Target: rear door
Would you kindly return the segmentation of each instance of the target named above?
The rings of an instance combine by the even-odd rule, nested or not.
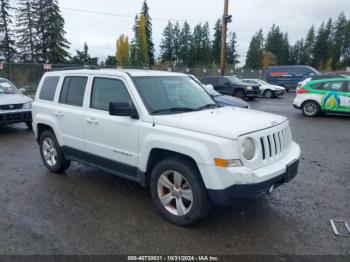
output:
[[[322,110],[332,112],[338,112],[340,113],[345,112],[349,112],[349,96],[348,98],[349,93],[347,91],[347,82],[345,81],[329,81],[324,84],[322,88],[324,92],[324,94],[321,102],[321,106]]]
[[[88,76],[65,76],[58,101],[59,105],[54,113],[57,120],[59,124],[62,140],[64,146],[80,150],[85,150],[84,132],[83,117],[84,113],[83,106],[84,99],[86,86],[88,80]]]

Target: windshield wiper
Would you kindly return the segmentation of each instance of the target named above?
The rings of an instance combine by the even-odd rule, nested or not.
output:
[[[175,107],[173,108],[167,108],[165,109],[155,110],[151,113],[153,114],[157,114],[167,112],[186,112],[199,111],[196,109],[184,107]]]
[[[218,108],[218,105],[216,104],[209,104],[196,108],[197,111],[207,109],[214,108]]]

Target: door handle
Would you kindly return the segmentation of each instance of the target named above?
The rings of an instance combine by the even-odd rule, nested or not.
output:
[[[86,121],[86,122],[90,124],[95,124],[96,126],[99,122],[95,119],[91,118],[87,118]]]
[[[62,113],[63,112],[57,111],[53,114],[57,117],[62,117],[65,115]]]

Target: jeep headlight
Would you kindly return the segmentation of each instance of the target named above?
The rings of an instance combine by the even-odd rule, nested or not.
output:
[[[32,107],[32,102],[28,102],[23,105],[23,109],[31,109]]]
[[[255,155],[255,144],[253,140],[254,139],[249,138],[245,138],[242,143],[241,145],[242,155],[248,160],[252,160]]]

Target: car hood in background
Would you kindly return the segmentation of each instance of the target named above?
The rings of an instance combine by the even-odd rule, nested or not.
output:
[[[215,96],[214,98],[217,103],[221,106],[230,106],[244,108],[249,108],[249,104],[241,99],[230,96],[222,95],[218,96]]]
[[[17,104],[22,104],[33,101],[32,100],[32,99],[21,94],[0,94],[0,105]]]
[[[221,108],[192,112],[167,115],[160,115],[154,116],[154,120],[155,124],[167,126],[198,132],[230,139],[238,139],[239,136],[249,133],[275,126],[287,121],[285,117],[260,111],[250,110],[241,108],[225,107]]]
[[[260,88],[262,90],[269,89],[277,91],[278,89],[278,91],[283,90],[285,90],[285,88],[280,86],[274,85],[261,85]]]

